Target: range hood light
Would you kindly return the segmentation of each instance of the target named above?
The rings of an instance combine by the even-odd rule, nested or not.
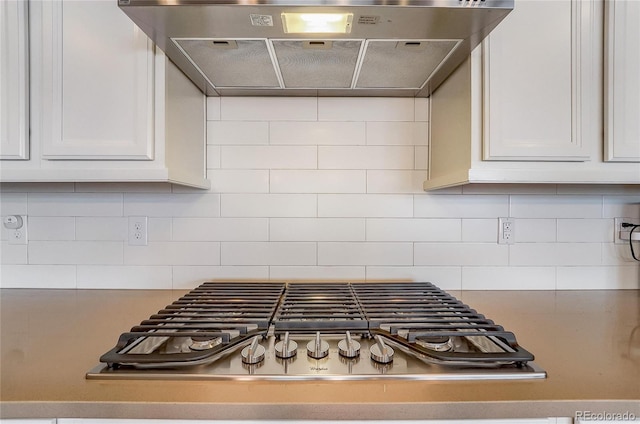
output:
[[[281,13],[285,33],[326,33],[347,34],[351,32],[351,28],[353,17],[353,13]]]

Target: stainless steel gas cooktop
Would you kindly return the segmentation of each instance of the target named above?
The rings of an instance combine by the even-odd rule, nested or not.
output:
[[[428,380],[507,379],[546,378],[546,373],[533,362],[534,356],[518,344],[514,335],[430,283],[267,283],[207,282],[120,336],[115,347],[100,357],[100,364],[86,374],[89,379],[151,379],[324,380],[403,379]]]

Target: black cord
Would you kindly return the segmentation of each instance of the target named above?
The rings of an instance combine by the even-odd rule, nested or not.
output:
[[[629,243],[632,256],[636,261],[640,261],[640,259],[637,258],[635,254],[632,239],[633,241],[633,233],[636,229],[640,227],[640,225],[634,225],[630,232],[629,237]]]
[[[625,228],[632,227],[629,234],[629,244],[632,256],[634,260],[639,261],[640,261],[640,260],[635,254],[632,239],[633,241],[633,233],[636,229],[640,227],[640,225],[633,224],[627,223],[622,223],[622,227]]]

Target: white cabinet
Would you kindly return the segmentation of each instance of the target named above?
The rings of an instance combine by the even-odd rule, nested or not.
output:
[[[517,2],[515,9],[454,73],[431,97],[429,176],[424,185],[425,190],[472,183],[581,183],[640,184],[640,166],[636,163],[614,163],[605,161],[603,139],[603,25],[604,17],[603,0],[522,0]]]
[[[20,0],[9,0],[0,2],[0,159],[29,159],[29,90],[28,31],[28,3]]]
[[[640,3],[636,0],[608,0],[605,4],[605,161],[617,161],[640,162]]]
[[[515,10],[487,37],[483,50],[483,90],[485,99],[483,120],[485,141],[483,155],[483,160],[539,160],[548,161],[587,160],[596,135],[592,122],[597,117],[595,107],[599,99],[598,85],[594,83],[596,69],[599,64],[595,43],[599,42],[596,1],[550,1],[544,2],[525,0],[516,2]]]
[[[167,182],[204,188],[209,186],[206,176],[206,98],[149,40],[119,9],[116,1],[56,0],[33,0],[29,2],[30,50],[31,156],[29,161],[6,161],[1,164],[0,182],[18,181]]]
[[[33,24],[41,26],[40,30],[33,28],[38,50],[34,59],[34,81],[39,84],[38,94],[42,94],[40,116],[41,157],[48,159],[80,159],[89,160],[122,159],[152,160],[154,156],[153,145],[153,95],[154,57],[153,44],[113,2],[106,1],[46,1],[39,4],[39,20]]]

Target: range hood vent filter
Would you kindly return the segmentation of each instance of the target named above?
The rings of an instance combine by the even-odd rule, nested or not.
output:
[[[285,88],[351,88],[353,77],[362,43],[361,41],[340,40],[328,41],[312,41],[272,40],[274,50],[283,79]]]
[[[449,54],[454,50],[461,40],[410,40],[401,41],[389,40],[379,41],[367,41],[366,50],[356,88],[383,88],[417,89],[422,88],[429,77]]]
[[[267,47],[266,40],[223,40],[201,39],[173,39],[183,52],[209,81],[213,86],[221,88],[230,87],[281,88]]]

